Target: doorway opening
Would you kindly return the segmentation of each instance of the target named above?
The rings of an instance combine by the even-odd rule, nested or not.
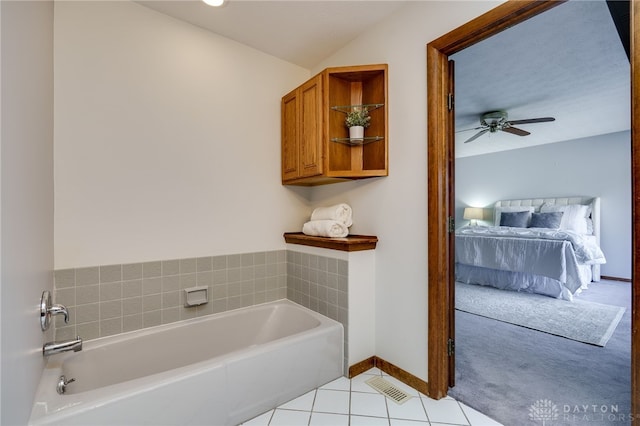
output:
[[[453,271],[453,234],[449,231],[450,217],[454,217],[453,204],[453,118],[446,101],[452,87],[448,57],[453,54],[501,31],[560,4],[555,1],[516,1],[505,3],[434,41],[427,46],[428,115],[428,222],[429,237],[428,241],[429,319],[429,347],[428,351],[429,397],[438,398],[444,397],[453,381],[454,365],[448,351],[454,330],[452,314],[454,308]],[[640,160],[635,108],[640,98],[638,88],[634,81],[638,78],[640,65],[638,49],[632,49],[640,40],[640,36],[633,31],[634,18],[640,18],[640,6],[635,2],[631,2],[631,33],[634,38],[630,59],[632,80],[631,92],[632,112],[631,148],[632,154],[632,200],[640,200]],[[635,325],[640,323],[638,283],[633,279],[639,270],[638,254],[632,250],[632,317],[631,390],[632,412],[638,412],[640,397],[638,386],[640,375],[638,351],[640,336]],[[640,235],[636,230],[639,214],[634,204],[632,210],[633,233],[632,238],[633,249],[640,243]]]

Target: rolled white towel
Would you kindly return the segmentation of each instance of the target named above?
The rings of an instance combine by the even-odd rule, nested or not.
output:
[[[352,226],[352,209],[349,205],[344,203],[341,203],[336,205],[327,207],[319,207],[313,210],[310,220],[312,221],[321,220],[333,220],[342,223],[348,227]]]
[[[340,222],[333,220],[313,220],[305,223],[303,226],[302,231],[305,235],[327,237],[346,237],[348,234],[348,230],[347,226]]]

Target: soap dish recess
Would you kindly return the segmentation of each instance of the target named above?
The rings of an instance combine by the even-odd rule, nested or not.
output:
[[[184,289],[185,303],[185,307],[190,307],[197,306],[208,303],[208,287],[192,287]]]

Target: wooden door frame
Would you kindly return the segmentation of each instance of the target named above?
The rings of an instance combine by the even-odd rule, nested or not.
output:
[[[447,395],[449,378],[447,342],[451,325],[449,318],[453,304],[448,295],[450,283],[448,217],[455,216],[448,206],[454,194],[449,174],[454,162],[452,145],[453,141],[447,135],[448,118],[447,114],[448,56],[556,6],[564,1],[510,0],[460,27],[427,44],[428,152],[428,384],[429,397],[438,399]],[[633,31],[640,21],[640,1],[632,0],[630,30],[631,38],[631,148],[632,204],[632,294],[631,385],[632,413],[640,413],[640,329],[640,286],[635,278],[640,276],[640,234],[640,185],[640,120],[635,119],[640,112],[640,57],[640,29]]]

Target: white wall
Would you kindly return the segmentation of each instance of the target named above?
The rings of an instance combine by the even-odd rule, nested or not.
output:
[[[24,425],[28,420],[34,395],[44,364],[41,349],[45,340],[52,333],[43,334],[40,328],[38,307],[42,291],[53,288],[53,56],[53,2],[21,2],[1,1],[0,6],[1,73],[0,198],[1,202],[0,249],[1,257],[0,294],[0,330],[1,340],[0,425]]]
[[[352,233],[375,234],[380,240],[376,253],[376,355],[425,380],[427,376],[427,239],[426,130],[426,44],[501,3],[485,1],[415,1],[408,4],[314,68],[311,73],[129,2],[92,3],[62,2],[56,4],[55,50],[56,124],[55,142],[56,212],[56,268],[285,248],[281,232],[299,229],[312,207],[345,200],[355,208]],[[369,64],[389,63],[389,141],[390,177],[311,188],[281,187],[280,182],[280,97],[326,66]],[[250,114],[253,121],[248,124],[244,118]]]
[[[631,140],[630,131],[617,133],[478,156],[456,159],[456,223],[463,225],[467,222],[461,218],[465,206],[490,207],[498,200],[539,197],[586,196],[601,196],[601,246],[608,260],[601,270],[602,275],[631,279]]]
[[[280,184],[280,97],[310,77],[309,71],[131,2],[55,2],[55,269],[280,249],[285,248],[282,232],[300,229],[310,209],[304,189],[287,189]]]
[[[477,16],[494,7],[501,2],[431,1],[418,1],[409,3],[392,16],[377,25],[316,67],[315,72],[329,66],[383,63],[389,63],[389,176],[350,183],[341,183],[312,189],[312,205],[323,205],[340,201],[348,202],[354,208],[354,224],[350,231],[355,234],[378,235],[379,241],[376,251],[376,355],[422,379],[427,380],[427,213],[426,44]]]

